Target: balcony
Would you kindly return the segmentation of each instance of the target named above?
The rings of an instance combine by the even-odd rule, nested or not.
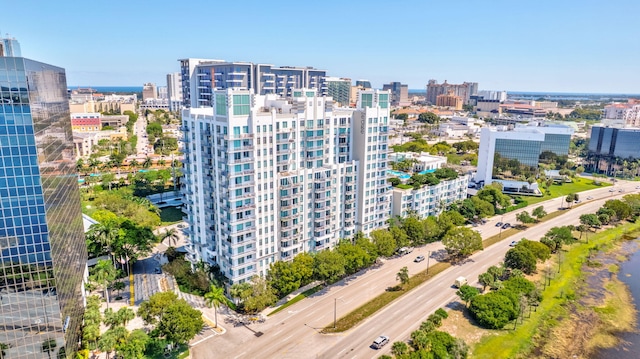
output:
[[[242,157],[244,158],[237,159],[229,158],[228,161],[229,164],[237,164],[250,163],[254,162],[254,158],[252,157]]]
[[[245,133],[247,134],[231,135],[227,135],[223,136],[225,140],[229,140],[244,139],[253,138],[255,134],[251,133]]]

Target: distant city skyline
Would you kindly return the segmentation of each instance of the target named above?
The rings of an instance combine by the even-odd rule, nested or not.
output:
[[[20,41],[23,57],[35,58],[67,68],[67,84],[85,86],[131,86],[151,82],[164,85],[167,73],[179,71],[179,58],[206,58],[297,66],[311,66],[325,71],[331,76],[370,80],[375,89],[395,80],[408,85],[409,89],[424,89],[429,79],[453,83],[478,82],[480,89],[513,91],[593,93],[638,93],[640,74],[636,60],[640,54],[640,48],[634,45],[640,33],[635,24],[635,15],[640,9],[640,3],[628,0],[607,2],[589,1],[539,1],[533,6],[517,5],[505,0],[486,2],[463,1],[454,8],[444,2],[405,1],[401,4],[381,1],[355,2],[324,1],[320,4],[282,0],[277,6],[262,2],[249,2],[237,13],[238,5],[229,2],[217,3],[195,0],[184,3],[184,17],[178,17],[172,2],[161,0],[152,5],[118,0],[94,3],[90,12],[69,2],[43,2],[27,0],[3,8],[9,16],[3,17],[2,35],[8,34]],[[603,19],[603,14],[616,14]]]

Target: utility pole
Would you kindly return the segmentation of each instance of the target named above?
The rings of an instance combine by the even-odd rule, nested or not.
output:
[[[428,274],[429,268],[430,252],[429,250],[428,252],[427,261],[427,265],[426,274]]]

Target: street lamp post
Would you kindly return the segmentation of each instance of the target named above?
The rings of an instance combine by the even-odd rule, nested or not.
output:
[[[431,251],[428,251],[427,262],[427,267],[426,272],[428,275],[429,268],[430,252]]]
[[[336,329],[337,321],[337,298],[334,298],[334,329]]]
[[[501,234],[504,224],[504,215],[501,216],[501,221],[502,225],[500,226],[499,233],[499,237],[501,240]]]

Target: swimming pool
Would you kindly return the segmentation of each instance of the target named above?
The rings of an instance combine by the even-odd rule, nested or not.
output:
[[[408,174],[404,172],[393,170],[387,170],[387,175],[393,176],[405,180],[411,178],[411,175]]]
[[[422,175],[429,173],[432,173],[436,171],[435,169],[427,169],[429,170],[425,170],[418,173]]]

